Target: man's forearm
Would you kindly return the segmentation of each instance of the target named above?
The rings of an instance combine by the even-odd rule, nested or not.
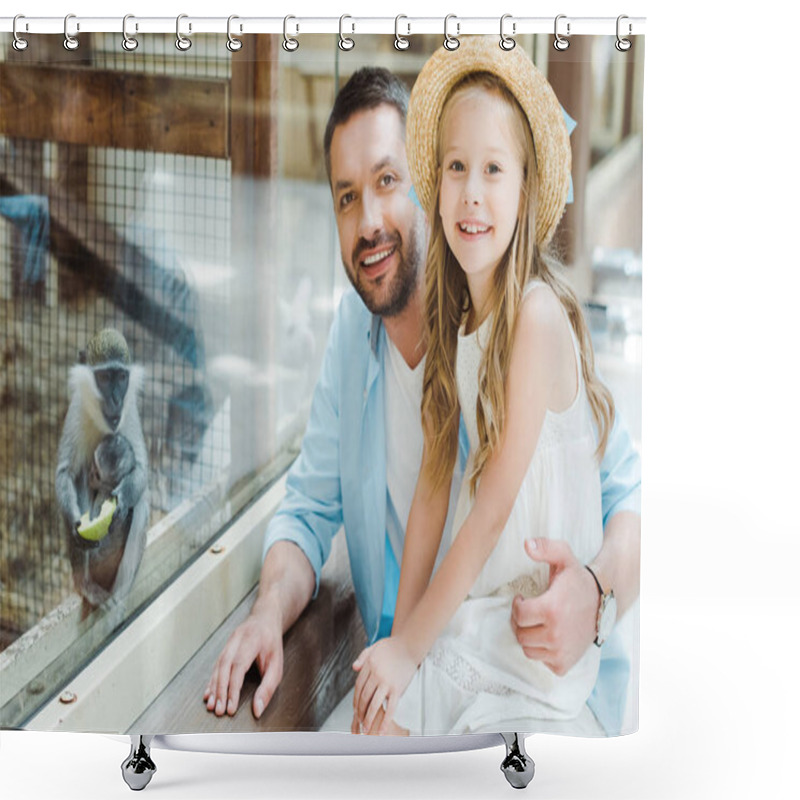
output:
[[[316,581],[312,566],[301,549],[291,541],[278,541],[269,550],[264,561],[261,572],[258,593],[251,614],[255,616],[262,614],[278,614],[281,621],[282,632],[285,633],[294,623],[308,604],[313,594]]]
[[[610,518],[605,526],[603,547],[590,565],[595,570],[605,592],[613,588],[617,603],[617,617],[621,617],[639,596],[640,568],[641,520],[640,514],[628,511],[620,511]]]

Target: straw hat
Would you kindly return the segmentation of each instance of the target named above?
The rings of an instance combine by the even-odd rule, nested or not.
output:
[[[546,245],[552,237],[564,210],[569,190],[571,159],[569,137],[560,105],[549,83],[520,47],[507,51],[501,50],[495,36],[467,36],[461,38],[459,48],[453,52],[441,48],[428,60],[419,74],[410,96],[406,129],[406,146],[411,175],[416,194],[424,210],[429,211],[433,202],[436,182],[436,143],[443,106],[452,87],[470,73],[485,71],[499,76],[517,100],[529,121],[535,146],[538,180],[538,192],[536,228],[537,244]]]

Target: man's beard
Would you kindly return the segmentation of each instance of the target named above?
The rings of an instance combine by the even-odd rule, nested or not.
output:
[[[372,242],[360,241],[354,253],[353,261],[355,272],[355,276],[345,269],[352,284],[370,312],[381,317],[391,317],[400,314],[407,306],[416,288],[422,257],[419,232],[414,224],[409,231],[408,241],[404,244],[399,234],[382,236]],[[362,272],[359,266],[359,254],[367,249],[372,249],[382,245],[393,246],[399,258],[399,263],[393,276],[384,275],[379,281],[362,281]],[[383,287],[387,280],[392,280],[388,287]]]

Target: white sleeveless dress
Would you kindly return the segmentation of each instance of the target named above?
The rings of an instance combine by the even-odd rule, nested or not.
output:
[[[559,677],[540,662],[526,658],[511,629],[511,603],[516,593],[528,597],[540,595],[548,586],[549,567],[529,560],[523,542],[533,536],[567,541],[580,563],[589,563],[601,549],[603,536],[599,465],[595,456],[597,440],[580,366],[580,350],[570,324],[578,371],[578,388],[574,401],[563,413],[547,411],[537,446],[504,530],[470,592],[421,665],[399,704],[394,719],[413,735],[479,732],[507,732],[512,721],[517,732],[537,732],[537,720],[570,720],[579,717],[596,682],[601,650],[593,645],[566,675]],[[473,334],[459,336],[457,354],[457,381],[460,404],[470,443],[470,454],[450,536],[455,537],[472,506],[468,478],[478,443],[476,412],[479,367],[483,345],[490,332],[491,316]],[[525,293],[545,284],[535,280],[526,287]]]

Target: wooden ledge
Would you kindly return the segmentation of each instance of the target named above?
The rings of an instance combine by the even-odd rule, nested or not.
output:
[[[261,679],[255,666],[246,675],[236,715],[219,717],[207,711],[202,696],[216,661],[231,633],[248,615],[256,595],[255,589],[232,613],[141,716],[130,726],[130,732],[150,732],[162,734],[317,730],[354,684],[355,674],[351,667],[366,641],[351,582],[344,537],[340,535],[335,538],[331,556],[322,573],[319,593],[284,638],[284,676],[271,702],[258,721],[252,714],[252,699]]]

